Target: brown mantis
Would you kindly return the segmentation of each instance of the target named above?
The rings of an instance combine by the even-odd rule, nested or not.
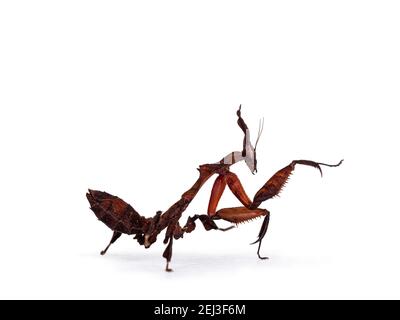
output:
[[[167,260],[166,271],[172,271],[169,267],[172,255],[173,241],[182,238],[185,233],[191,233],[196,227],[196,221],[200,220],[206,231],[215,230],[226,231],[231,229],[237,224],[259,217],[264,217],[257,239],[253,244],[258,243],[257,255],[261,259],[268,259],[260,255],[261,244],[269,225],[270,214],[268,210],[259,208],[261,203],[278,195],[297,165],[303,165],[315,167],[322,173],[321,166],[336,167],[340,165],[343,160],[334,165],[327,164],[306,160],[294,160],[287,166],[278,171],[261,187],[252,200],[247,195],[238,177],[229,168],[239,162],[244,161],[253,175],[257,172],[257,164],[256,149],[263,130],[263,121],[260,121],[259,130],[255,145],[251,144],[249,130],[241,115],[241,105],[237,112],[239,126],[244,133],[243,150],[232,152],[217,163],[199,165],[199,177],[192,187],[182,194],[179,200],[163,213],[159,211],[152,217],[146,218],[142,216],[132,207],[120,198],[101,191],[89,190],[86,196],[95,215],[113,231],[111,241],[100,254],[104,255],[112,244],[123,234],[133,235],[140,245],[148,248],[157,240],[157,236],[164,230],[166,230],[164,241],[167,246],[162,256]],[[189,216],[183,228],[179,222],[183,213],[209,178],[215,174],[218,175],[213,186],[208,207],[207,214]],[[242,206],[217,210],[217,205],[227,185],[237,199],[241,202]],[[216,221],[221,219],[235,224],[225,229],[217,226]]]

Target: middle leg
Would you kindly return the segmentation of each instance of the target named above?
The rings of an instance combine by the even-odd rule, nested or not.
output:
[[[269,212],[268,212],[264,219],[263,223],[259,232],[258,239],[254,242],[250,244],[254,244],[259,243],[257,253],[258,257],[263,260],[265,259],[269,259],[268,257],[264,257],[260,256],[260,252],[262,241],[267,232],[270,218],[270,216]]]
[[[199,219],[203,225],[203,226],[206,231],[215,230],[223,231],[224,232],[232,229],[236,227],[233,225],[226,228],[222,228],[218,226],[214,220],[216,219],[207,215],[194,215],[193,217],[189,217],[186,224],[183,228],[184,233],[191,233],[196,227],[195,220]]]

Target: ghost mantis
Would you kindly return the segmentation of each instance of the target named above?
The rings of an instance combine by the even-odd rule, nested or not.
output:
[[[185,234],[193,232],[196,227],[196,221],[199,220],[207,231],[212,230],[228,231],[240,223],[260,217],[264,217],[257,239],[253,244],[258,243],[257,255],[261,259],[269,259],[260,255],[261,244],[267,232],[271,213],[266,209],[258,208],[263,202],[279,195],[297,165],[311,166],[319,170],[322,176],[321,166],[334,167],[340,166],[343,160],[334,165],[307,160],[295,160],[277,172],[262,186],[251,200],[245,191],[237,175],[230,171],[230,167],[243,160],[253,175],[257,172],[257,159],[256,152],[258,143],[262,134],[264,121],[260,121],[259,130],[254,147],[250,139],[250,132],[241,114],[241,105],[237,112],[237,122],[244,135],[242,151],[233,151],[216,163],[199,165],[199,176],[193,186],[183,193],[179,200],[164,212],[159,211],[152,217],[147,218],[141,215],[131,206],[120,198],[101,191],[89,190],[86,195],[92,210],[100,221],[107,225],[113,232],[111,240],[107,247],[100,253],[104,255],[112,244],[119,239],[122,234],[133,235],[140,245],[148,248],[156,241],[159,234],[166,229],[163,243],[167,245],[163,255],[166,260],[166,271],[173,271],[169,266],[172,256],[173,241],[182,238]],[[190,216],[183,227],[179,223],[183,213],[202,187],[213,175],[218,175],[212,188],[207,214]],[[243,206],[217,210],[217,206],[227,186]],[[215,223],[219,220],[224,220],[234,224],[227,228],[221,228]]]

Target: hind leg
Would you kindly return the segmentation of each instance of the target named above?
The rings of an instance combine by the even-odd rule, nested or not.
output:
[[[104,250],[99,254],[104,255],[105,255],[105,254],[111,245],[112,244],[122,235],[122,233],[117,231],[114,231],[113,235],[110,242]]]

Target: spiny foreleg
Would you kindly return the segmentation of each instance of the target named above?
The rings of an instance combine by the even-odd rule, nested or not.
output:
[[[250,207],[250,209],[258,208],[261,203],[278,195],[279,195],[283,188],[286,184],[290,176],[295,168],[296,164],[311,166],[318,169],[322,175],[322,171],[321,166],[336,167],[340,165],[344,161],[342,160],[337,164],[332,165],[323,163],[320,163],[308,160],[294,160],[287,166],[276,172],[256,194]]]

